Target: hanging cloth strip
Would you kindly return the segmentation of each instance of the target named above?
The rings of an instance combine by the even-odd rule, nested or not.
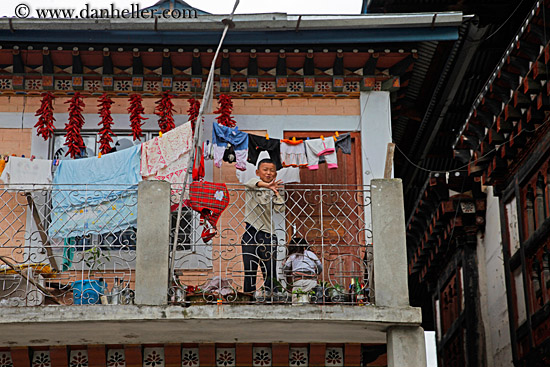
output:
[[[253,135],[249,135],[248,156],[248,161],[254,165],[256,165],[258,161],[259,154],[263,151],[267,151],[271,159],[275,164],[277,171],[284,167],[281,162],[280,139],[266,139],[266,137],[259,136]]]
[[[61,160],[53,179],[51,223],[48,229],[49,236],[53,238],[66,238],[86,235],[91,233],[100,234],[119,231],[137,225],[137,185],[142,178],[139,171],[140,163],[141,144],[120,151],[107,154],[100,158],[96,157],[73,160]]]
[[[323,139],[314,139],[306,140],[305,143],[309,170],[317,170],[319,167],[319,156],[324,155],[329,169],[334,169],[338,168],[336,152],[335,151],[333,138],[325,138]]]
[[[237,127],[231,128],[221,125],[217,123],[213,123],[212,137],[212,141],[214,153],[214,165],[219,168],[222,166],[222,160],[229,142],[233,146],[236,163],[236,168],[240,170],[245,170],[247,157],[249,153],[249,134],[239,131]]]
[[[201,236],[205,243],[211,240],[217,233],[217,223],[221,215],[229,204],[229,194],[225,183],[215,183],[203,181],[205,173],[204,164],[204,157],[200,149],[201,148],[197,148],[194,161],[193,170],[193,181],[190,186],[190,205],[192,209],[200,213],[200,223],[204,225],[204,229]],[[207,221],[213,228],[208,228]]]
[[[282,139],[280,148],[281,154],[282,163],[283,167],[298,167],[307,166],[307,159],[306,155],[305,146],[302,140],[296,140]]]
[[[51,189],[52,178],[51,171],[51,167],[52,161],[50,160],[24,158],[12,156],[9,159],[7,163],[3,160],[5,167],[0,178],[5,184],[9,185],[7,189],[20,190],[45,189]]]
[[[335,151],[341,150],[344,154],[351,155],[351,134],[349,133],[344,133],[346,134],[341,134],[336,138],[335,147]],[[325,163],[325,157],[320,155],[319,160],[319,164],[324,163]]]
[[[171,183],[171,196],[172,202],[171,209],[175,210],[180,200],[180,196],[183,189],[183,184],[192,153],[193,137],[190,121],[164,134],[160,137],[156,137],[144,143],[141,156],[141,174],[145,180],[163,180]],[[189,195],[186,193],[184,199],[188,199]]]

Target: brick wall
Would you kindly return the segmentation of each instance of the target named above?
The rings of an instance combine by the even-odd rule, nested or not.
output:
[[[311,98],[265,99],[244,99],[233,99],[234,109],[233,114],[252,115],[360,115],[359,99]],[[40,106],[41,96],[11,96],[9,97],[0,97],[0,112],[19,112],[34,113]],[[128,97],[113,97],[114,103],[111,108],[112,114],[128,114],[127,109],[129,105]],[[53,103],[54,113],[66,113],[69,105],[64,103],[71,98],[67,96],[57,96]],[[83,99],[85,104],[84,113],[98,114],[97,102],[98,97],[87,97]],[[175,113],[186,115],[188,107],[187,98],[173,98]],[[155,102],[160,98],[156,97],[144,97],[142,103],[146,114],[153,114],[156,106]],[[213,110],[217,108],[217,103],[213,102]]]
[[[18,156],[24,155],[28,157],[30,156],[31,146],[31,129],[0,129],[0,155],[10,155],[14,154]]]

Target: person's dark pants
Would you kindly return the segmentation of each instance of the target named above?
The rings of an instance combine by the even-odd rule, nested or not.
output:
[[[256,289],[256,276],[259,263],[264,279],[264,286],[266,291],[273,290],[273,282],[277,277],[276,267],[277,241],[277,237],[266,232],[258,230],[246,222],[246,227],[242,239],[242,250],[245,276],[244,283],[244,292],[254,292]]]

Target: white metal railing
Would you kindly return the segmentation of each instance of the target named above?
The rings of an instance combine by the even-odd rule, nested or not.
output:
[[[270,303],[297,302],[368,304],[374,301],[372,282],[372,233],[370,227],[370,191],[368,186],[324,185],[297,185],[285,185],[283,192],[284,205],[281,211],[272,210],[272,231],[276,238],[272,246],[259,245],[263,250],[261,257],[254,253],[247,257],[247,264],[254,264],[250,270],[244,267],[242,239],[245,228],[245,189],[243,185],[227,185],[231,202],[218,221],[219,232],[212,240],[205,243],[201,238],[202,229],[198,214],[186,206],[183,210],[174,261],[176,274],[168,290],[168,302],[184,304],[200,304],[212,302],[255,303]],[[112,186],[82,185],[77,187],[58,186],[18,189],[0,184],[0,306],[29,306],[56,304],[132,303],[135,289],[137,223],[138,190]],[[314,276],[316,286],[306,292],[294,286],[296,275],[285,273],[283,266],[288,256],[288,248],[293,238],[302,238],[321,263],[323,270]],[[178,204],[180,185],[172,185],[173,211]],[[245,291],[244,284],[247,278],[254,289]],[[175,228],[176,211],[172,215],[172,234]],[[272,270],[267,277],[267,266]],[[166,245],[172,247],[173,239]]]

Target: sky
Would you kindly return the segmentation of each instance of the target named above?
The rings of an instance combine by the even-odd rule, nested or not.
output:
[[[290,14],[359,14],[362,6],[362,0],[279,0],[275,1],[267,0],[241,0],[236,13],[250,13],[283,12]],[[37,8],[42,8],[83,9],[88,2],[90,7],[99,9],[109,7],[113,4],[116,8],[121,9],[130,8],[132,4],[140,4],[141,9],[155,4],[159,0],[51,0],[47,1],[39,0],[0,0],[0,16],[6,17],[13,17],[15,14],[15,10],[18,5],[24,4],[30,7],[31,11]],[[227,14],[231,12],[234,2],[233,0],[190,0],[186,2],[192,6],[213,14]]]

